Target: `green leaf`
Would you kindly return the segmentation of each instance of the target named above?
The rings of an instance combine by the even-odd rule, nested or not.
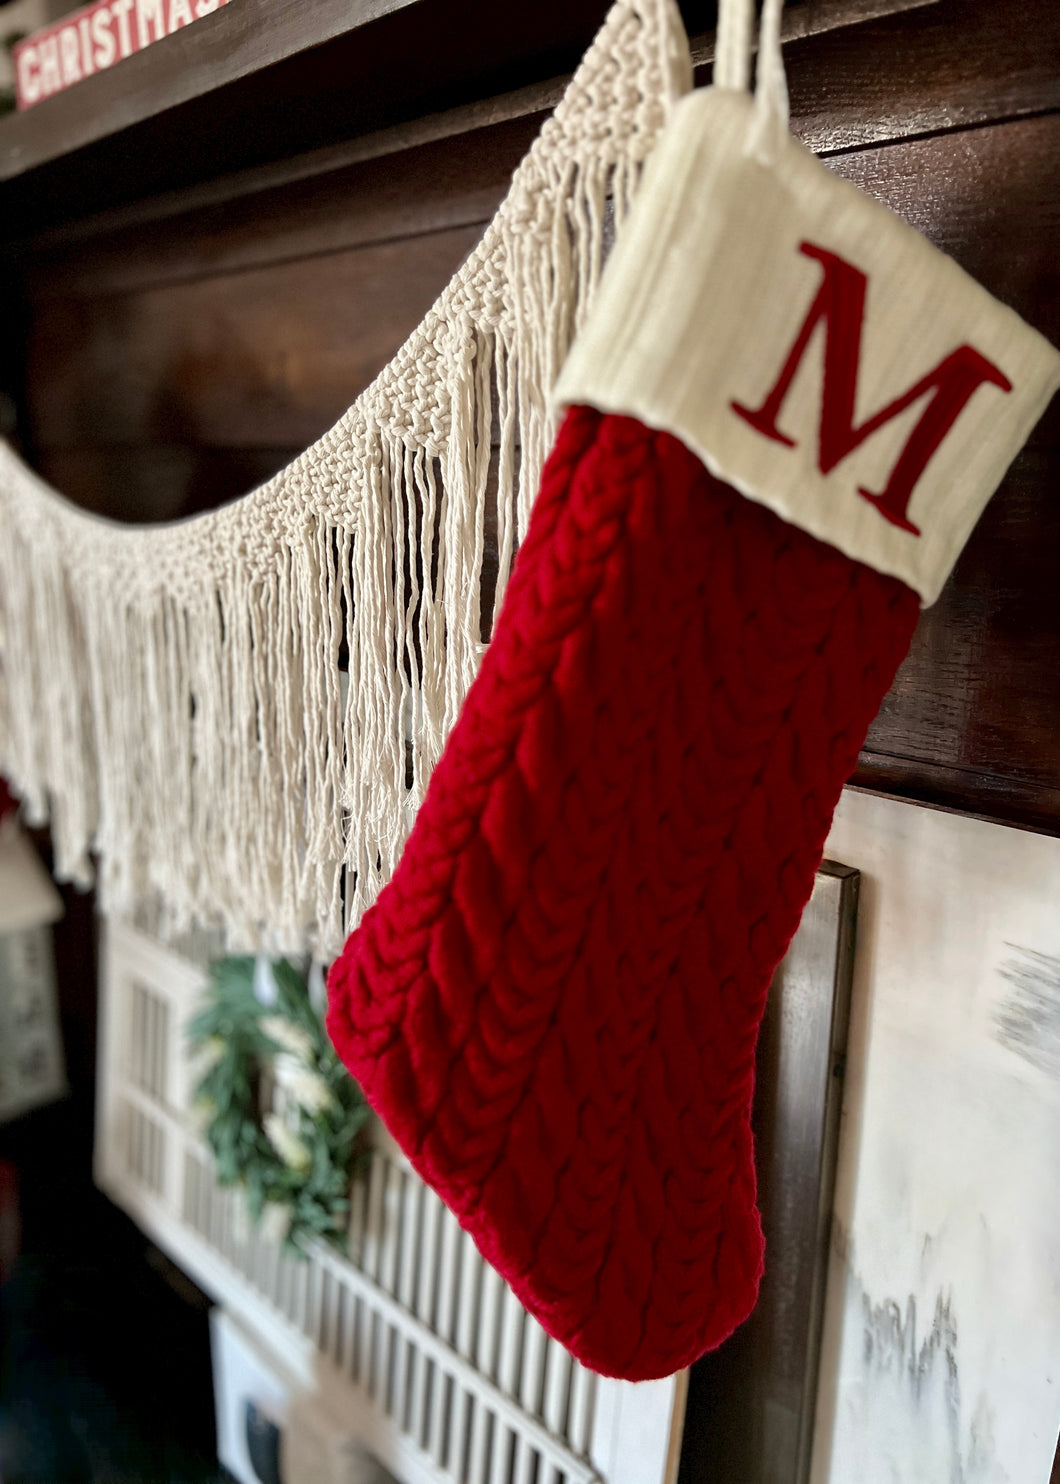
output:
[[[223,1185],[243,1184],[250,1217],[258,1222],[267,1201],[287,1206],[291,1225],[284,1246],[289,1253],[305,1257],[304,1241],[322,1237],[341,1250],[345,1246],[351,1181],[361,1175],[368,1164],[362,1130],[371,1116],[360,1089],[338,1060],[320,1018],[309,1000],[305,976],[287,960],[277,960],[272,967],[278,995],[274,1006],[260,1006],[254,994],[254,958],[234,955],[213,964],[206,999],[188,1026],[188,1045],[193,1052],[213,1037],[225,1041],[224,1052],[199,1081],[195,1096],[210,1101],[216,1109],[205,1136],[215,1156],[219,1180]],[[266,1016],[283,1015],[310,1037],[319,1074],[324,1078],[336,1101],[332,1109],[312,1117],[302,1112],[297,1130],[312,1152],[311,1168],[303,1176],[285,1166],[270,1143],[260,1122],[258,1102],[264,1071],[280,1049],[261,1027]]]

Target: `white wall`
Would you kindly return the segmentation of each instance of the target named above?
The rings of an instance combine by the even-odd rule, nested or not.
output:
[[[1060,1425],[1060,841],[848,791],[837,814],[827,854],[863,871],[853,1009],[812,1479],[817,1484],[1046,1484]]]

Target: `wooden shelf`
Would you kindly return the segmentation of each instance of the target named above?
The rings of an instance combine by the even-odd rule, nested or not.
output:
[[[7,120],[0,131],[0,179],[7,179],[50,160],[292,58],[403,9],[420,0],[321,0],[308,8],[298,0],[241,0],[166,39],[163,46],[146,49],[30,111]]]
[[[115,206],[256,167],[570,74],[608,11],[608,0],[538,0],[534,7],[498,5],[494,0],[251,0],[235,0],[222,10],[0,124],[0,240],[19,238]],[[933,0],[789,0],[784,27],[790,39],[925,5]],[[711,54],[716,0],[682,0],[681,9],[700,61]]]
[[[5,232],[20,234],[95,210],[292,154],[570,69],[605,12],[607,0],[542,0],[533,8],[498,6],[490,0],[294,0],[237,0],[220,11],[29,110],[0,121],[0,178]]]
[[[4,235],[19,235],[102,208],[281,158],[570,71],[607,12],[607,0],[540,0],[532,7],[498,5],[492,0],[256,0],[238,1],[29,110],[0,121],[0,198]],[[701,26],[711,19],[710,4],[691,5]]]

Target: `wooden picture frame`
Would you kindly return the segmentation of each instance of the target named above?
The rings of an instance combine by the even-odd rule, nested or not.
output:
[[[758,1303],[750,1319],[727,1343],[692,1367],[678,1484],[806,1484],[809,1474],[853,963],[859,871],[827,860],[818,872],[812,897],[774,982],[759,1039],[753,1119],[760,1204],[766,1239],[766,1268]]]

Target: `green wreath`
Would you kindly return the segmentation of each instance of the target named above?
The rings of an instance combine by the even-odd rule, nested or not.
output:
[[[212,964],[207,1003],[188,1025],[190,1049],[202,1069],[194,1097],[222,1186],[244,1186],[250,1218],[258,1225],[266,1211],[288,1251],[302,1252],[307,1238],[323,1238],[343,1250],[346,1242],[350,1186],[363,1157],[363,1128],[370,1114],[359,1088],[338,1059],[310,999],[306,979],[284,959],[270,965],[276,1000],[266,1005],[255,994],[255,959],[231,956]]]

